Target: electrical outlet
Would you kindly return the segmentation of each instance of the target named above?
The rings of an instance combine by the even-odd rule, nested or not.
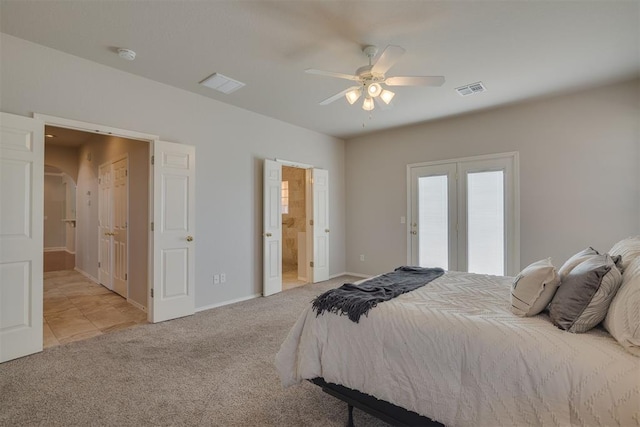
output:
[[[220,281],[221,283],[225,283],[226,281],[226,275],[225,273],[221,273],[220,276]]]
[[[219,284],[220,282],[220,276],[219,274],[215,274],[213,277],[213,283],[215,284]]]
[[[360,256],[360,261],[365,261],[365,256],[366,255],[362,254]]]

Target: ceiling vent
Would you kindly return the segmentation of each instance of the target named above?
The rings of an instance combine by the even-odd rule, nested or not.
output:
[[[230,78],[218,73],[211,74],[212,75],[200,82],[200,84],[208,87],[223,93],[228,94],[233,92],[245,86],[245,83],[240,82],[236,80]]]
[[[470,84],[456,88],[457,93],[462,96],[466,96],[471,95],[477,93],[484,92],[488,89],[484,86],[482,82],[475,82],[477,83]]]

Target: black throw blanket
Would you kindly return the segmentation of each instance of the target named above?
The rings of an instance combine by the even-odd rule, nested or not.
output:
[[[426,268],[407,266],[402,266],[397,268],[392,272],[375,277],[359,285],[348,283],[338,288],[327,291],[313,300],[313,308],[318,316],[326,311],[342,315],[346,314],[351,321],[358,323],[361,316],[368,314],[369,310],[381,302],[387,301],[407,292],[411,291],[423,286],[444,274],[444,270],[440,268]]]

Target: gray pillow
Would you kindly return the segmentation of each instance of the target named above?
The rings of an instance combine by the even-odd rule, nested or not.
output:
[[[592,247],[589,247],[575,254],[571,257],[559,268],[558,273],[562,280],[569,274],[571,270],[581,263],[593,256],[599,255],[599,252]]]
[[[606,316],[609,305],[622,282],[622,277],[613,260],[608,254],[592,256],[575,267],[564,277],[549,307],[549,314],[553,323],[560,328],[575,333],[585,332],[599,324]]]

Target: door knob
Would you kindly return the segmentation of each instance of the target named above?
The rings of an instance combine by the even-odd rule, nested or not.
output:
[[[188,236],[187,235],[186,240],[189,242],[193,241],[193,237],[192,236]]]
[[[272,233],[265,233],[265,236],[268,237],[272,237]]]
[[[327,228],[326,230],[325,228],[325,232],[328,233],[331,231]]]

